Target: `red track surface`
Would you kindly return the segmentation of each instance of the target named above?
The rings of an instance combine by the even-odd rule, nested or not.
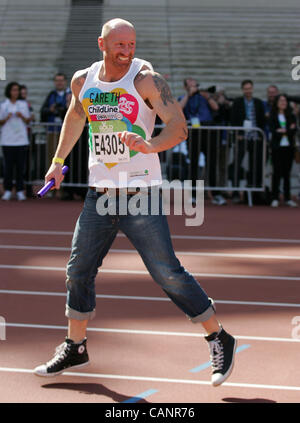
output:
[[[79,371],[49,379],[38,378],[31,373],[33,368],[49,359],[66,334],[64,270],[68,259],[72,232],[83,203],[43,199],[24,202],[1,202],[0,242],[0,314],[6,321],[6,340],[1,340],[0,385],[0,402],[93,402],[118,403],[153,389],[153,393],[140,401],[149,403],[260,402],[298,402],[300,395],[299,341],[292,338],[292,330],[298,329],[292,323],[293,317],[299,315],[300,283],[299,267],[300,251],[299,211],[283,207],[276,210],[265,207],[230,206],[216,207],[206,203],[204,224],[199,227],[185,227],[185,217],[169,216],[172,235],[182,235],[187,238],[173,238],[174,247],[183,265],[194,274],[208,294],[216,300],[218,318],[226,329],[238,338],[238,345],[248,347],[236,354],[236,363],[232,375],[223,386],[216,388],[210,386],[210,367],[194,373],[189,370],[209,361],[208,348],[204,340],[202,326],[190,323],[155,284],[147,273],[142,261],[125,236],[118,236],[97,277],[97,316],[90,324],[88,334],[88,349],[92,365]],[[238,237],[240,240],[201,239],[189,239],[188,236],[211,237]],[[46,231],[42,234],[20,232],[25,231]],[[140,299],[128,298],[123,296],[152,297]],[[70,232],[55,235],[47,231]],[[243,238],[256,238],[252,242]],[[157,297],[166,299],[158,302]],[[24,247],[45,247],[32,249]]]

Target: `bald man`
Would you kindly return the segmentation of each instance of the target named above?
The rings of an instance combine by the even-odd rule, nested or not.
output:
[[[104,25],[98,41],[99,48],[103,55],[103,60],[75,73],[71,82],[72,100],[64,121],[58,145],[53,162],[46,175],[45,181],[55,178],[55,188],[58,190],[63,179],[62,165],[81,134],[87,115],[89,122],[89,188],[82,211],[77,221],[73,237],[71,254],[67,267],[67,287],[66,316],[68,320],[68,335],[51,360],[35,369],[35,375],[47,377],[59,375],[67,369],[79,368],[88,364],[86,329],[89,321],[96,316],[95,277],[119,230],[123,231],[140,254],[151,276],[169,297],[192,322],[201,324],[207,334],[206,339],[210,348],[212,367],[212,385],[219,386],[232,372],[236,340],[224,330],[216,317],[214,304],[191,274],[184,269],[175,255],[171,241],[167,220],[162,210],[162,200],[159,188],[163,184],[158,153],[170,149],[187,138],[186,122],[180,106],[173,97],[166,82],[160,74],[154,71],[150,62],[134,57],[136,44],[136,34],[132,23],[119,19],[113,19]],[[158,136],[152,137],[156,114],[166,125]],[[131,204],[147,204],[137,212]],[[151,207],[156,200],[156,213]]]

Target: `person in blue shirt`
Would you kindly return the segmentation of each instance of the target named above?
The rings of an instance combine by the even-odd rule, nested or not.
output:
[[[186,94],[179,97],[179,102],[188,121],[192,121],[196,117],[198,118],[200,123],[204,126],[209,126],[213,124],[213,111],[217,112],[219,108],[218,105],[213,98],[211,94],[206,91],[202,90],[200,91],[198,82],[192,78],[188,78],[184,80],[184,85],[186,92]]]
[[[198,177],[199,162],[201,157],[201,152],[205,155],[206,166],[207,184],[212,187],[217,187],[217,171],[216,167],[217,159],[217,139],[215,131],[199,129],[202,126],[214,126],[214,114],[218,112],[219,108],[218,104],[214,99],[211,93],[207,91],[199,89],[199,85],[195,79],[187,77],[184,81],[184,86],[186,93],[178,98],[179,103],[182,108],[187,121],[192,127],[188,144],[191,167],[191,172],[190,177],[192,181],[194,195],[195,191],[196,181]],[[219,191],[213,190],[212,194],[213,198],[212,200],[213,204],[221,205],[226,204],[226,201]]]
[[[57,73],[54,78],[55,89],[50,91],[47,96],[41,108],[40,117],[41,122],[46,122],[52,124],[57,122],[57,126],[51,125],[47,128],[47,151],[48,165],[50,166],[52,158],[56,149],[61,128],[63,120],[67,111],[71,98],[71,92],[67,85],[67,81],[66,76],[62,73]]]

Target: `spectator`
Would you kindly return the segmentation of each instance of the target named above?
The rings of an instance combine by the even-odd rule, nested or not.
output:
[[[67,88],[67,83],[66,76],[61,73],[57,73],[54,78],[55,89],[50,92],[47,96],[42,106],[40,116],[42,122],[52,123],[57,123],[58,126],[50,125],[47,129],[47,165],[50,166],[52,158],[54,155],[57,145],[62,122],[69,106],[71,98],[71,93],[69,88]]]
[[[31,123],[35,121],[35,117],[31,103],[27,100],[28,94],[28,90],[26,85],[20,85],[20,98],[18,99],[26,101],[29,110],[31,114],[31,121],[28,125],[27,128],[29,141],[30,145],[29,149],[28,160],[26,168],[27,168],[26,177],[27,182],[26,187],[26,196],[28,197],[32,197],[33,195],[32,186],[29,182],[33,180],[32,169],[34,165],[35,149],[34,140],[34,136],[32,132]]]
[[[231,124],[234,126],[241,126],[249,130],[240,133],[235,141],[234,152],[234,161],[229,167],[229,172],[230,178],[234,187],[238,187],[243,173],[241,165],[247,150],[249,154],[247,181],[248,188],[255,187],[261,187],[263,182],[262,165],[263,167],[263,140],[260,134],[256,131],[251,131],[251,128],[257,127],[263,130],[265,129],[265,117],[264,106],[262,100],[253,97],[253,82],[250,80],[243,80],[240,86],[244,95],[234,100],[231,113]],[[236,203],[240,202],[240,197],[237,191],[233,196],[233,202]]]
[[[218,130],[217,135],[217,170],[218,168],[217,182],[218,186],[222,186],[223,187],[227,186],[227,178],[228,160],[230,143],[229,141],[228,130]],[[218,104],[219,110],[215,114],[214,119],[214,123],[218,126],[228,126],[230,123],[230,118],[232,101],[228,98],[223,87],[219,86],[215,86],[217,87],[212,87],[213,97]]]
[[[291,107],[285,94],[280,94],[276,99],[270,115],[270,128],[272,135],[272,139],[271,143],[272,153],[273,177],[272,182],[272,198],[271,207],[279,207],[279,187],[281,178],[283,178],[284,184],[284,199],[286,204],[291,207],[297,207],[297,203],[291,200],[290,187],[290,175],[294,157],[295,149],[296,118],[292,111]]]
[[[167,163],[167,174],[169,179],[172,180],[177,179],[183,181],[188,179],[188,169],[190,161],[187,146],[187,141],[185,140],[180,143],[174,147],[169,151],[169,155]]]
[[[275,85],[269,85],[267,88],[267,99],[263,101],[264,108],[265,112],[265,117],[266,121],[265,130],[266,137],[269,146],[269,144],[271,140],[271,134],[269,126],[269,122],[270,114],[274,104],[274,102],[279,93],[278,87]]]
[[[228,98],[223,87],[219,86],[216,86],[214,92],[213,97],[217,103],[219,108],[217,112],[214,117],[214,120],[217,125],[223,126],[227,126],[230,122],[231,110],[232,104],[232,100]]]
[[[41,122],[46,122],[51,124],[47,128],[46,160],[46,166],[50,167],[59,139],[61,126],[71,100],[71,92],[67,85],[67,79],[64,73],[57,73],[54,78],[55,89],[49,92],[42,106],[40,116]],[[73,199],[73,192],[71,188],[64,188],[60,193],[62,199]],[[68,174],[65,179],[66,183],[70,176]],[[52,191],[49,196],[56,195]],[[57,122],[57,126],[52,124]]]
[[[216,136],[215,131],[203,130],[199,130],[199,126],[214,126],[213,116],[219,109],[218,103],[214,100],[212,94],[206,90],[200,90],[199,85],[195,79],[191,78],[184,79],[184,86],[186,93],[178,98],[179,103],[181,106],[188,122],[192,125],[192,129],[190,133],[191,138],[188,144],[191,170],[191,176],[193,187],[193,192],[195,193],[196,180],[198,179],[199,168],[199,159],[203,151],[206,161],[206,174],[208,178],[208,184],[212,187],[216,187],[216,161],[217,153]],[[226,204],[226,200],[222,196],[219,191],[213,191],[213,204],[221,205]]]
[[[274,105],[276,98],[279,94],[279,91],[277,86],[275,85],[269,85],[267,88],[267,99],[263,101],[265,113],[266,120],[268,120],[270,118],[270,114]]]
[[[5,94],[6,100],[0,104],[1,143],[4,161],[4,194],[2,200],[10,200],[12,196],[13,178],[14,169],[16,168],[16,194],[19,201],[27,200],[24,191],[24,176],[29,144],[27,126],[31,119],[31,115],[26,102],[23,100],[19,100],[20,90],[18,82],[10,82],[5,89]]]
[[[28,108],[31,113],[31,121],[35,121],[35,117],[33,111],[33,109],[30,102],[29,102],[27,98],[28,94],[28,90],[26,85],[20,85],[20,100],[22,100],[26,101]]]

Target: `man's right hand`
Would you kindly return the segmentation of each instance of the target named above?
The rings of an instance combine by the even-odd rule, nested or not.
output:
[[[191,97],[199,91],[198,86],[196,85],[192,85],[188,87],[187,92],[189,97]]]
[[[50,180],[54,178],[55,180],[55,184],[51,189],[51,190],[56,189],[58,190],[64,178],[64,176],[62,173],[62,167],[60,164],[56,163],[51,165],[46,175],[45,176],[45,183],[48,183]]]
[[[50,112],[54,114],[55,114],[56,110],[56,105],[54,102],[49,108]]]

